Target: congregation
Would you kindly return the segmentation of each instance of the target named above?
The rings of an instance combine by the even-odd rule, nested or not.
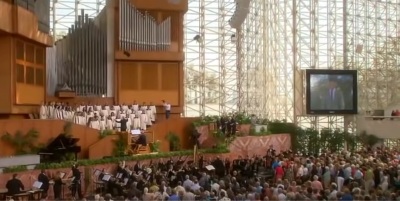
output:
[[[395,150],[391,150],[383,148],[367,149],[352,153],[346,151],[335,153],[327,151],[317,156],[296,154],[288,151],[275,155],[272,146],[267,152],[266,156],[240,157],[233,160],[216,158],[212,159],[207,159],[201,156],[197,163],[180,160],[158,161],[145,166],[138,163],[131,167],[121,163],[111,178],[105,182],[104,186],[97,189],[98,195],[90,197],[83,200],[128,200],[191,201],[199,200],[214,201],[229,201],[233,200],[242,201],[274,200],[281,201],[308,200],[338,200],[342,201],[363,200],[400,200],[400,178],[399,153]],[[108,173],[103,172],[99,176],[100,181]]]
[[[146,128],[152,125],[156,120],[156,106],[152,103],[148,104],[144,103],[140,105],[135,100],[134,103],[130,105],[124,104],[120,105],[116,105],[82,104],[76,106],[72,106],[67,103],[59,102],[53,102],[46,104],[42,104],[39,111],[40,119],[59,119],[72,122],[81,125],[85,125],[98,130],[109,130],[126,131],[130,132],[132,130],[146,130]]]

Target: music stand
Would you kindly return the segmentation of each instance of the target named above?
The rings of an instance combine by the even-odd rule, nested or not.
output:
[[[107,182],[111,179],[111,175],[107,174],[106,174],[102,177],[102,181],[106,181]]]
[[[99,177],[102,171],[98,169],[97,169],[92,173],[97,177]]]
[[[204,168],[206,168],[206,170],[210,171],[215,170],[215,167],[212,165],[208,165]]]
[[[116,177],[117,179],[121,179],[123,176],[123,174],[121,173],[117,173]]]
[[[32,187],[34,190],[41,189],[41,186],[44,184],[42,182],[36,181],[35,181],[32,186]]]

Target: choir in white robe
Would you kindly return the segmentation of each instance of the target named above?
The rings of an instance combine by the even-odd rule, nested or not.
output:
[[[138,115],[137,117],[136,114],[133,120],[133,129],[135,130],[136,129],[140,129],[141,125],[140,123],[140,119]]]
[[[139,105],[138,104],[134,104],[133,106],[132,104],[132,108],[135,113],[139,110]]]
[[[121,130],[121,122],[120,124],[121,119],[120,118],[116,118],[115,121],[115,129],[120,132]]]
[[[98,119],[94,118],[92,119],[91,120],[89,126],[90,127],[94,129],[100,130],[100,123]]]
[[[97,105],[93,108],[97,111],[101,111],[102,110],[102,106],[98,105]]]
[[[147,109],[149,110],[146,110],[147,120],[146,124],[149,126],[153,125],[152,124],[152,118],[153,114],[151,109]]]
[[[114,122],[112,118],[110,116],[108,119],[107,117],[106,129],[111,130],[115,129],[114,128]]]
[[[47,109],[48,113],[48,118],[51,119],[55,119],[55,109],[54,105],[47,106],[48,110]]]
[[[146,130],[147,128],[147,124],[148,118],[146,113],[145,112],[142,112],[141,116],[140,114],[140,127],[142,130]]]
[[[47,106],[45,105],[41,105],[40,110],[40,119],[48,119],[48,115]]]
[[[125,112],[126,111],[129,109],[127,105],[122,105],[121,110]]]
[[[156,110],[156,106],[154,105],[152,105],[148,108],[150,108],[153,114],[153,119],[152,117],[151,121],[155,122],[156,118],[156,114],[157,114]]]
[[[105,118],[103,117],[101,117],[100,120],[100,130],[106,130],[107,128],[107,122]]]
[[[117,106],[114,106],[114,110],[119,111],[121,110],[119,109],[121,109],[119,105],[115,105]]]

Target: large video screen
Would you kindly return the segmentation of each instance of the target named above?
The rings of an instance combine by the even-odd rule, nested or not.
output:
[[[357,71],[353,70],[306,70],[307,86],[307,113],[310,114],[330,115],[335,114],[339,115],[344,114],[357,114]]]

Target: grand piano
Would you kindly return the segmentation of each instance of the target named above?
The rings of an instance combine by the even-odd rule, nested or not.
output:
[[[81,147],[77,145],[79,138],[73,138],[65,134],[60,134],[45,148],[40,150],[38,154],[41,156],[41,163],[50,162],[60,162],[67,159],[68,154],[74,154],[75,160],[77,160],[77,156],[80,151],[81,151]]]

